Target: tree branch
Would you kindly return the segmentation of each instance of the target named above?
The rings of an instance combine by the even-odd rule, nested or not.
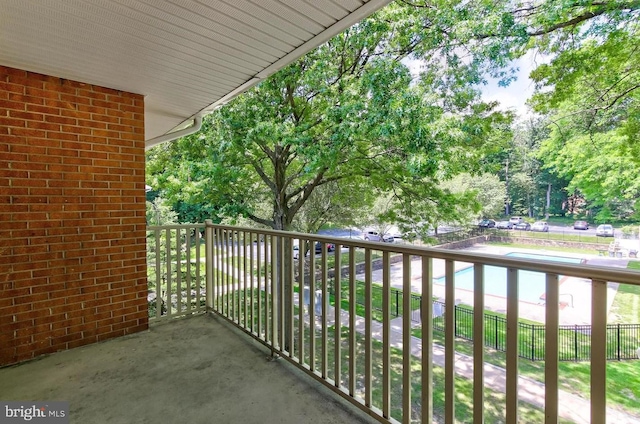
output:
[[[599,8],[594,11],[585,12],[573,18],[566,21],[557,23],[547,28],[540,29],[540,30],[526,33],[530,36],[539,36],[548,34],[557,30],[573,26],[596,17],[613,10],[626,10],[633,11],[640,8],[640,1],[635,0],[625,5],[623,5],[612,7],[606,2],[598,3],[593,3],[594,6],[599,6]]]
[[[264,225],[268,227],[273,228],[274,226],[272,221],[262,218],[256,216],[251,213],[247,212],[246,214],[248,218],[252,220],[257,223]]]

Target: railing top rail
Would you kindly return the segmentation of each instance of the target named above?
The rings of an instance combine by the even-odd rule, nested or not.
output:
[[[170,226],[148,227],[149,230],[160,228],[190,228],[204,226],[208,226],[235,232],[249,232],[293,239],[311,240],[321,242],[339,244],[344,247],[368,248],[378,251],[412,255],[440,259],[482,264],[556,274],[588,279],[608,281],[636,285],[640,285],[640,272],[630,270],[584,264],[569,264],[532,259],[514,258],[506,256],[458,251],[429,247],[423,247],[376,242],[372,242],[359,239],[353,239],[333,237],[323,235],[243,227],[214,224],[207,220],[206,224],[194,224]]]
[[[158,229],[182,229],[201,228],[205,228],[207,224],[203,223],[190,223],[188,224],[182,224],[160,225],[151,225],[147,226],[147,230],[150,231]]]

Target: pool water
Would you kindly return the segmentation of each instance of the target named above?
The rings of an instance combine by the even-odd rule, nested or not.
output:
[[[539,303],[546,290],[546,281],[544,273],[524,270],[518,270],[518,282],[519,300],[534,303]],[[485,289],[485,294],[502,297],[506,297],[507,293],[507,268],[487,265],[484,267]],[[552,256],[548,255],[512,252],[505,255],[514,258],[532,259],[575,264],[579,264],[582,259],[576,258]],[[459,270],[454,274],[455,288],[462,289],[473,291],[474,282],[473,266]],[[445,277],[441,277],[433,280],[435,284],[445,285]]]

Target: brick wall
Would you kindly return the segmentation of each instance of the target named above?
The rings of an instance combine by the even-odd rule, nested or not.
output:
[[[144,156],[144,107],[143,96],[0,66],[0,365],[23,361],[40,355],[74,347],[146,329],[148,324],[146,295]]]

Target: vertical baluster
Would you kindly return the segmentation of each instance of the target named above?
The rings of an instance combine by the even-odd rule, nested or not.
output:
[[[356,349],[356,309],[357,295],[356,297],[355,262],[356,248],[350,245],[349,250],[349,313],[349,392],[350,396],[355,397],[356,383],[356,358],[357,354]]]
[[[278,291],[277,287],[278,283],[278,270],[279,266],[278,259],[278,252],[279,246],[278,239],[280,238],[273,235],[270,238],[270,249],[271,253],[270,258],[270,265],[271,273],[270,284],[270,295],[269,300],[271,303],[270,307],[271,317],[271,346],[275,347],[279,347],[279,331],[278,326],[279,306]]]
[[[559,283],[557,274],[547,274],[545,296],[546,301],[545,310],[545,381],[545,424],[554,424],[558,422],[558,365],[559,367],[558,354],[559,296]]]
[[[221,310],[222,295],[221,290],[221,270],[222,270],[219,256],[221,251],[220,242],[221,239],[220,234],[220,228],[214,228],[214,239],[209,242],[213,244],[212,250],[214,250],[213,261],[213,268],[214,272],[213,279],[215,295],[214,299],[215,305],[215,309],[219,314]]]
[[[371,286],[372,282],[372,262],[371,260],[372,254],[371,250],[368,246],[365,250],[365,299],[364,303],[365,315],[365,356],[364,360],[365,364],[364,370],[365,380],[365,396],[364,401],[366,406],[370,408],[372,407],[372,320],[371,314],[372,304],[372,290]]]
[[[248,245],[247,236],[247,232],[243,231],[242,243],[243,247],[243,262],[242,260],[243,272],[242,284],[243,296],[242,302],[243,312],[243,318],[242,322],[243,328],[248,329],[248,304],[247,300],[248,274],[248,266],[247,268],[248,260]],[[250,237],[249,242],[250,244]]]
[[[167,315],[169,318],[172,314],[172,278],[171,273],[172,268],[171,264],[172,260],[172,244],[171,231],[168,227],[165,231],[166,243],[166,270],[167,292],[166,301]]]
[[[237,261],[238,261],[237,240],[236,241],[237,232],[230,229],[229,232],[229,247],[230,245],[228,261],[230,272],[230,282],[228,286],[230,302],[230,318],[234,323],[238,323],[237,315],[238,309],[238,283],[239,279]]]
[[[341,320],[341,271],[341,250],[342,246],[339,244],[335,244],[334,263],[334,371],[335,387],[341,387],[341,329],[342,325]]]
[[[215,290],[214,282],[215,268],[213,260],[214,258],[213,250],[214,242],[214,231],[211,220],[205,220],[205,275],[206,283],[205,287],[206,303],[207,310],[208,308],[214,309]]]
[[[403,423],[407,424],[411,423],[412,402],[411,397],[411,376],[412,348],[411,344],[412,340],[411,327],[411,295],[412,291],[411,282],[411,255],[405,253],[403,256],[403,295],[402,320],[403,326],[402,330],[403,350],[403,404],[402,411]]]
[[[289,355],[291,358],[295,357],[295,319],[294,296],[295,274],[295,264],[293,258],[293,239],[289,238],[288,246],[289,250],[288,255],[285,257],[289,258],[289,267],[288,282],[289,286],[288,295],[288,308],[286,316],[289,332],[288,337],[290,345],[288,347],[289,351]]]
[[[485,308],[484,303],[484,265],[480,263],[474,263],[474,293],[473,316],[474,321],[473,326],[473,405],[473,420],[475,424],[480,424],[484,422],[484,341],[484,312]]]
[[[285,240],[283,236],[277,236],[277,243],[278,252],[277,259],[277,293],[276,291],[277,298],[278,314],[277,314],[278,336],[278,344],[283,354],[288,348],[285,343],[285,325],[286,315],[284,314],[285,304],[284,300],[285,296],[285,287],[287,283],[285,281],[285,259],[284,250]]]
[[[263,261],[263,241],[265,240],[265,236],[261,233],[257,233],[258,242],[256,248],[256,282],[257,288],[256,292],[257,298],[257,333],[259,338],[263,338],[263,317],[262,319],[263,312],[262,310],[263,286],[266,291],[266,285],[262,280],[262,264],[266,261]]]
[[[224,230],[218,227],[217,232],[216,248],[218,253],[216,254],[218,265],[216,271],[218,282],[217,284],[219,297],[218,302],[218,312],[224,316],[225,298],[225,293],[226,293],[224,289],[225,285],[226,276],[225,272],[224,259],[223,255],[225,254],[224,243]]]
[[[445,265],[445,423],[455,423],[455,327],[455,306],[454,265],[454,261],[450,260],[446,260]]]
[[[249,264],[249,326],[250,332],[254,334],[256,333],[254,320],[255,316],[254,314],[255,308],[255,293],[254,276],[255,270],[254,265],[255,263],[254,258],[256,254],[257,247],[259,243],[259,235],[250,231],[249,236],[250,249]],[[254,236],[256,237],[257,241],[255,249],[253,241]]]
[[[191,263],[191,238],[190,229],[188,226],[185,230],[185,241],[186,249],[185,253],[186,269],[185,285],[187,301],[186,299],[186,312],[187,314],[191,313],[193,308],[192,301],[192,297],[191,288],[192,284],[191,271],[192,270]]]
[[[201,255],[200,251],[201,247],[201,228],[196,226],[195,231],[195,264],[196,262],[195,273],[196,301],[197,309],[200,310],[201,308],[201,268]],[[205,256],[206,258],[206,251]]]
[[[322,269],[321,276],[322,274],[321,289],[321,299],[322,303],[321,308],[322,315],[321,326],[321,374],[324,380],[327,378],[328,370],[328,347],[327,349],[328,339],[327,317],[328,289],[327,285],[328,281],[327,246],[326,242],[321,244],[322,249],[321,262]]]
[[[232,274],[231,263],[233,256],[230,250],[230,235],[231,231],[225,228],[224,233],[224,251],[223,258],[225,265],[225,272],[224,285],[223,289],[225,294],[225,302],[226,306],[225,315],[226,317],[231,318],[231,308],[232,304],[231,299],[231,284],[233,284]]]
[[[271,294],[270,289],[270,279],[271,254],[270,235],[265,234],[264,239],[264,274],[263,278],[264,288],[264,299],[263,303],[264,315],[264,333],[265,341],[270,341],[271,334],[270,319],[271,315],[270,308],[271,304],[270,299]]]
[[[305,241],[302,239],[298,239],[298,274],[299,276],[298,283],[299,288],[298,295],[298,361],[301,365],[305,363],[304,355],[305,355],[304,339],[305,329],[305,318],[304,314],[305,308],[304,300],[305,282],[304,267],[305,249],[304,251]]]
[[[383,335],[382,346],[383,350],[382,355],[382,413],[384,418],[390,419],[391,399],[390,363],[391,326],[390,323],[391,319],[390,314],[390,302],[391,298],[390,291],[390,268],[389,251],[383,251],[383,263],[382,302],[382,337]],[[367,284],[370,286],[371,282]]]
[[[592,321],[591,346],[591,381],[590,385],[591,403],[591,423],[606,423],[606,349],[607,345],[606,340],[607,302],[607,282],[603,280],[593,280],[592,282],[592,303],[591,307]]]
[[[310,272],[309,297],[310,303],[309,307],[310,325],[310,341],[309,346],[310,364],[310,370],[315,371],[316,356],[315,345],[315,317],[316,319],[315,310],[316,305],[315,300],[315,258],[315,245],[313,240],[308,240],[308,246],[310,258]]]
[[[176,291],[177,303],[176,307],[178,315],[182,315],[183,311],[182,292],[183,292],[182,285],[182,256],[181,233],[181,228],[176,228],[176,268]]]
[[[506,422],[510,423],[514,423],[518,422],[518,363],[519,359],[518,354],[518,325],[519,309],[518,270],[514,268],[507,268],[507,326],[506,337],[507,341],[506,356]]]
[[[162,318],[162,301],[163,297],[162,288],[162,281],[161,277],[162,271],[161,257],[160,241],[161,233],[160,228],[156,227],[154,230],[155,240],[155,247],[156,285],[156,318]]]
[[[422,258],[422,291],[421,314],[422,338],[421,379],[422,386],[421,401],[422,406],[421,413],[421,424],[429,424],[433,423],[433,374],[432,370],[433,364],[433,327],[432,323],[433,317],[433,269],[432,258],[424,256]]]
[[[235,321],[238,325],[242,325],[242,313],[243,309],[242,304],[242,295],[243,273],[241,254],[242,252],[241,246],[242,234],[241,230],[234,233],[234,245],[233,250],[234,254],[234,258],[232,265],[235,270],[236,279],[233,286],[234,288],[235,310]]]

